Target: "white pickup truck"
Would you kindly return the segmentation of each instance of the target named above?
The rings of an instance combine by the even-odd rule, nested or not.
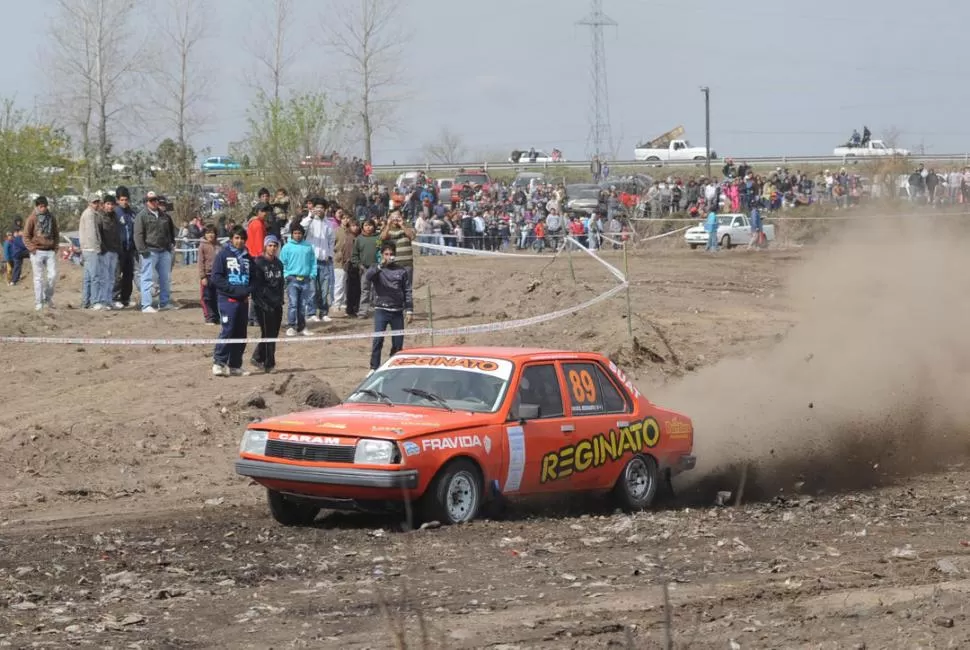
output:
[[[750,221],[747,215],[739,213],[718,215],[718,238],[720,246],[729,249],[734,246],[747,245],[751,240]],[[685,240],[692,250],[702,246],[706,246],[708,241],[708,235],[703,221],[697,226],[690,228],[685,232]],[[775,241],[775,225],[762,223],[762,228],[767,242]]]
[[[646,143],[638,144],[635,148],[635,161],[659,162],[691,160],[705,161],[707,152],[705,147],[691,147],[689,141],[681,138],[685,131],[681,125]],[[712,150],[710,159],[716,159],[716,154]]]
[[[833,155],[844,158],[865,157],[890,156],[907,156],[911,153],[906,149],[887,147],[882,140],[872,140],[864,145],[853,145],[848,143],[833,150]]]

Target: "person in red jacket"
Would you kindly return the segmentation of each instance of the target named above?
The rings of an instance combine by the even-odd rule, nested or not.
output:
[[[273,211],[267,202],[260,202],[254,208],[254,215],[247,224],[247,238],[246,247],[251,259],[256,259],[262,256],[264,247],[263,243],[268,232],[267,221],[268,215]],[[256,317],[254,303],[250,300],[248,319],[248,326],[256,326]],[[266,195],[268,199],[268,189]]]

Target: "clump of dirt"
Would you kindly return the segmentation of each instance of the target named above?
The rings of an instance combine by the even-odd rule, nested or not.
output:
[[[746,495],[764,498],[781,490],[806,489],[833,491],[875,484],[931,468],[970,451],[970,402],[965,398],[970,381],[970,345],[966,341],[970,315],[966,294],[970,262],[964,254],[966,234],[938,222],[931,225],[894,220],[892,225],[867,220],[866,226],[849,227],[812,257],[794,276],[791,291],[802,321],[767,352],[742,359],[730,359],[704,369],[661,391],[658,400],[693,417],[698,468],[693,478],[718,489],[734,489],[742,465],[750,468]]]
[[[275,392],[280,395],[286,395],[300,405],[316,408],[327,408],[339,404],[342,400],[330,384],[312,375],[303,375],[297,376],[289,375]]]

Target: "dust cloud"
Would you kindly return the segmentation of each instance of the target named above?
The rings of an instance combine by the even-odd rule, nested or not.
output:
[[[799,321],[780,341],[748,359],[730,359],[697,372],[656,394],[658,403],[684,412],[694,420],[697,467],[684,484],[699,498],[709,498],[712,490],[737,490],[740,467],[750,467],[744,498],[761,499],[794,492],[814,493],[866,488],[959,461],[970,448],[970,231],[954,218],[926,217],[917,221],[898,219],[866,219],[825,240],[791,276],[788,287]]]

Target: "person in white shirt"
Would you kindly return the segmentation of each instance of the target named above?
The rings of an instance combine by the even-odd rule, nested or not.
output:
[[[313,247],[317,262],[317,276],[315,280],[315,299],[307,303],[306,314],[307,320],[311,322],[332,322],[329,311],[334,299],[334,281],[335,277],[333,261],[335,237],[334,229],[325,217],[327,202],[321,198],[314,198],[311,213],[300,222],[306,231],[305,240]]]

